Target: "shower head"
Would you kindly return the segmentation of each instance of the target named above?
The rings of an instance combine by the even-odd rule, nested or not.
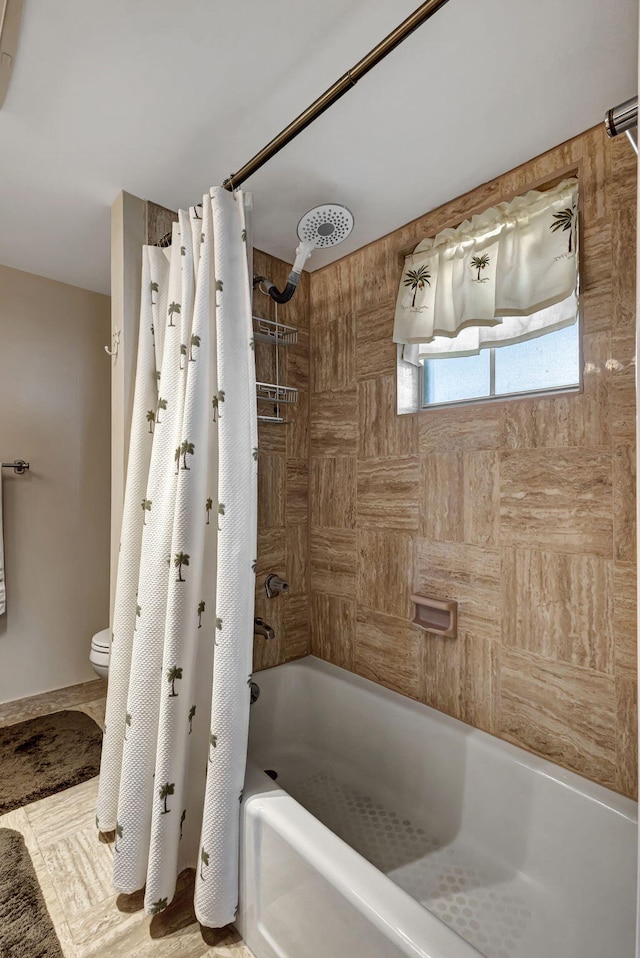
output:
[[[353,214],[344,206],[339,204],[324,204],[308,211],[299,221],[297,231],[300,242],[296,250],[296,256],[285,289],[281,292],[269,281],[262,277],[256,278],[266,284],[266,291],[277,303],[284,303],[291,299],[299,282],[303,267],[307,259],[315,249],[325,249],[339,244],[349,236],[353,228],[354,222]]]
[[[345,206],[338,204],[325,204],[308,210],[298,223],[297,231],[300,242],[296,250],[296,258],[291,271],[299,274],[308,258],[315,249],[332,247],[340,243],[349,236],[353,228],[354,220],[353,215]]]
[[[325,248],[337,245],[349,236],[353,228],[354,222],[353,215],[345,206],[338,204],[325,204],[314,208],[305,213],[298,223],[297,232],[300,241],[314,248]]]

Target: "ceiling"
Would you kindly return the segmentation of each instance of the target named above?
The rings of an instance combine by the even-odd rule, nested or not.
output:
[[[134,0],[27,0],[12,82],[0,118],[0,263],[101,292],[109,292],[109,207],[121,189],[173,209],[190,205],[240,166],[419,5],[417,0],[217,0]],[[638,0],[483,0],[452,0],[316,122],[244,185],[254,193],[254,245],[289,261],[294,255],[297,221],[308,208],[323,202],[342,202],[354,212],[356,226],[349,240],[330,251],[314,253],[306,268],[315,269],[383,235],[424,212],[542,152],[600,121],[606,109],[637,93]]]

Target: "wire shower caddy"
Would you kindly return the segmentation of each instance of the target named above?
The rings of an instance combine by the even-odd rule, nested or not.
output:
[[[269,320],[253,316],[254,341],[271,345],[275,348],[275,382],[256,382],[257,402],[270,402],[273,407],[273,415],[258,414],[258,422],[269,423],[284,423],[288,421],[284,416],[281,406],[295,404],[297,400],[298,392],[297,388],[287,386],[280,382],[281,364],[280,348],[297,344],[297,328],[280,322],[277,314],[279,306],[275,303],[275,320]]]

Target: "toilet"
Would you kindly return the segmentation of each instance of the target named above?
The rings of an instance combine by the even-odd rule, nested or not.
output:
[[[108,674],[110,652],[111,634],[109,627],[97,633],[93,636],[91,641],[90,662],[95,672],[103,678],[107,678]]]

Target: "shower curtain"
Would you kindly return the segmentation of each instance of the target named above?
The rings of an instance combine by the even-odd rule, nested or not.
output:
[[[140,326],[133,414],[113,622],[109,683],[96,825],[102,831],[115,831],[114,887],[129,894],[146,886],[144,907],[150,915],[162,911],[174,897],[177,874],[187,867],[196,868],[195,903],[198,920],[206,926],[219,928],[233,920],[237,909],[240,800],[245,768],[250,698],[257,519],[257,421],[246,218],[249,195],[217,188],[203,198],[202,208],[180,211],[169,250],[144,246]]]

